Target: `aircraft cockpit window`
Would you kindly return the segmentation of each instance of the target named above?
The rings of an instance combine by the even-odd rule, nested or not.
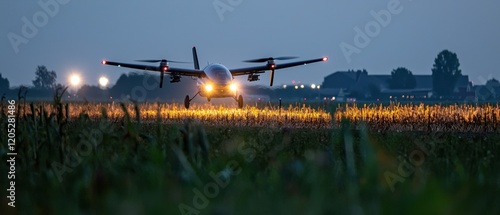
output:
[[[209,78],[217,82],[226,84],[226,83],[231,81],[231,74],[226,69],[222,68],[212,68],[208,74]]]

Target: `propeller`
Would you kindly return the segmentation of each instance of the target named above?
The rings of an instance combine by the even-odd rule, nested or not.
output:
[[[137,60],[135,61],[141,62],[156,63],[160,62],[164,61],[162,62],[177,63],[190,63],[192,62],[176,61],[163,59],[161,60]]]
[[[160,83],[159,87],[162,88],[163,86],[163,82],[165,73],[168,69],[168,63],[189,63],[191,62],[175,61],[163,59],[161,60],[135,60],[139,62],[156,63],[160,63]]]
[[[165,71],[167,69],[162,69],[160,73],[160,83],[159,87],[162,88],[163,87],[163,83]],[[168,67],[163,67],[166,68]]]
[[[275,57],[277,58],[271,57],[267,58],[263,58],[248,60],[243,61],[243,62],[254,63],[261,63],[270,61],[279,60],[286,60],[295,59],[299,57],[294,57],[288,56],[286,57]]]
[[[275,71],[276,70],[272,69],[270,75],[270,85],[272,88],[274,80],[274,75]]]
[[[270,75],[270,86],[273,86],[275,70],[276,65],[275,64],[275,60],[288,60],[298,58],[298,57],[287,56],[285,57],[272,57],[255,59],[243,61],[243,62],[254,63],[262,63],[267,62],[268,67],[269,67],[271,72]]]

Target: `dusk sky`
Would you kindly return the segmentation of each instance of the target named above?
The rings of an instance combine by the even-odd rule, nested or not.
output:
[[[390,74],[391,70],[398,67],[406,67],[416,74],[430,74],[435,57],[445,48],[458,54],[463,74],[468,75],[475,84],[484,82],[492,77],[500,78],[500,1],[442,0],[438,1],[406,0],[397,1],[393,0],[371,1],[307,0],[182,0],[117,1],[36,0],[32,1],[2,1],[0,9],[1,34],[0,47],[0,73],[9,79],[12,86],[31,85],[37,65],[45,65],[48,69],[57,71],[59,83],[67,84],[68,75],[74,72],[83,75],[85,84],[97,85],[98,76],[105,75],[114,83],[121,74],[132,70],[100,65],[102,59],[124,62],[132,62],[138,59],[167,59],[185,61],[192,61],[191,46],[197,46],[201,65],[212,63],[221,63],[231,68],[256,65],[241,62],[244,60],[272,56],[300,56],[303,60],[328,56],[331,61],[289,69],[281,70],[276,73],[275,85],[288,84],[293,80],[305,83],[321,83],[324,77],[336,71],[351,69],[366,69],[369,74]],[[370,39],[360,44],[356,29],[360,29]],[[341,44],[355,48],[356,52],[346,54]],[[384,15],[390,14],[390,20],[374,16],[373,12]],[[269,77],[267,73],[258,84],[267,85]],[[192,64],[179,64],[170,66],[193,68]],[[49,3],[50,7],[42,7],[45,1]]]

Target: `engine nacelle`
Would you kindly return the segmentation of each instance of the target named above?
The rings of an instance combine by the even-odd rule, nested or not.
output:
[[[176,75],[172,75],[171,77],[170,75],[170,83],[176,83],[181,81],[181,76]]]
[[[259,78],[260,75],[257,75],[251,74],[248,76],[248,81],[250,82],[257,81],[261,80]]]

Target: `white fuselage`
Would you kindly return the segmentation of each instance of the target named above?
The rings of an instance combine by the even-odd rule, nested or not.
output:
[[[231,73],[229,69],[223,65],[219,64],[212,64],[203,69],[206,76],[202,79],[198,79],[198,84],[200,96],[210,98],[215,98],[236,97],[237,93],[237,88],[236,83],[233,82],[234,78]]]

